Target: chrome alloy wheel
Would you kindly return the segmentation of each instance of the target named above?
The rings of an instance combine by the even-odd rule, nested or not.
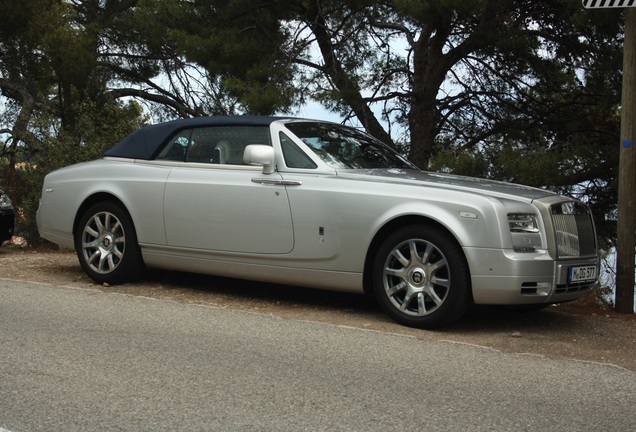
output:
[[[126,244],[126,238],[123,226],[119,219],[112,213],[104,211],[96,213],[91,217],[87,221],[82,232],[81,245],[83,257],[87,265],[95,272],[101,274],[108,274],[114,271],[121,262],[123,258]]]
[[[385,292],[390,302],[400,311],[410,316],[419,317],[429,315],[441,307],[448,295],[451,284],[450,268],[447,260],[443,253],[433,244],[421,239],[409,239],[399,243],[388,255],[383,270],[382,278]]]

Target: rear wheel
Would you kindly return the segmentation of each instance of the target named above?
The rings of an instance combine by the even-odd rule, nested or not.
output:
[[[454,321],[464,314],[470,303],[470,274],[462,250],[453,237],[446,233],[428,226],[413,225],[405,227],[393,233],[382,243],[375,257],[373,269],[373,286],[376,297],[382,308],[394,319],[404,325],[420,328],[435,328]]]
[[[97,282],[113,284],[122,283],[137,278],[143,266],[142,260],[133,224],[129,215],[119,204],[107,201],[95,204],[87,210],[80,220],[75,237],[75,248],[81,265],[87,275]]]

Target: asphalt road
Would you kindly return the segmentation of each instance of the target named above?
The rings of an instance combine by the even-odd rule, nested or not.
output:
[[[71,431],[222,431],[230,430],[253,431],[416,431],[636,431],[636,373],[615,366],[568,360],[553,360],[538,356],[507,354],[481,347],[296,320],[285,320],[266,315],[109,293],[0,279],[0,432]]]

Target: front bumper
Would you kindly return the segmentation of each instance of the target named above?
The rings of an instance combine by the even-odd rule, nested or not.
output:
[[[465,252],[471,269],[473,298],[476,304],[490,304],[513,305],[555,303],[575,300],[584,296],[594,288],[596,280],[573,283],[569,281],[569,270],[573,267],[596,266],[596,276],[599,271],[599,261],[598,257],[557,260],[552,259],[547,252],[527,254],[504,250],[499,250],[472,248],[466,248]]]
[[[0,243],[1,243],[12,238],[14,232],[15,214],[12,212],[0,212]]]

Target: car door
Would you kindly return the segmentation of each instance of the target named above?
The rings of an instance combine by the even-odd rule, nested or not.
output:
[[[264,175],[260,168],[245,165],[242,160],[242,154],[246,145],[260,143],[269,136],[266,128],[258,128],[234,127],[208,128],[192,131],[191,135],[181,140],[181,144],[186,146],[186,161],[173,168],[166,182],[164,204],[164,216],[168,246],[230,252],[270,254],[288,254],[294,247],[294,238],[290,207],[285,188],[278,173]]]

